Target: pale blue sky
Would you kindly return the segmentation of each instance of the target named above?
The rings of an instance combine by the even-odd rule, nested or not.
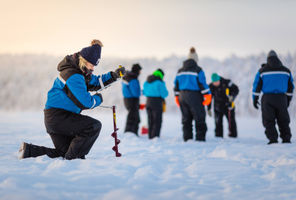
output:
[[[0,12],[1,25],[0,40],[0,53],[44,53],[58,55],[70,54],[79,50],[83,47],[87,46],[93,37],[99,39],[105,44],[102,52],[103,56],[136,57],[154,57],[162,58],[171,54],[186,55],[190,46],[195,46],[200,57],[205,56],[211,56],[217,58],[224,58],[234,53],[240,56],[244,56],[274,49],[280,53],[295,52],[296,48],[296,1],[290,0],[252,0],[248,1],[236,0],[146,0],[80,0],[52,0],[48,1],[36,0],[19,1],[15,0],[4,1],[0,0],[1,5]]]

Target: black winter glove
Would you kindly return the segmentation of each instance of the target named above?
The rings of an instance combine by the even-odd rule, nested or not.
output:
[[[255,96],[253,100],[253,104],[256,109],[258,109],[259,101],[258,103],[259,97],[260,96]]]
[[[117,79],[118,78],[119,78],[115,72],[112,71],[110,72],[112,77],[112,82],[116,81]]]
[[[292,97],[293,96],[287,96],[287,106],[289,107]]]
[[[115,77],[112,78],[117,78],[115,79],[120,78],[124,76],[126,71],[125,68],[126,67],[120,67],[115,70],[114,75]],[[112,75],[113,76],[113,72]]]
[[[101,101],[101,104],[103,102],[103,98],[101,94],[100,93],[96,93],[95,95],[100,97]]]

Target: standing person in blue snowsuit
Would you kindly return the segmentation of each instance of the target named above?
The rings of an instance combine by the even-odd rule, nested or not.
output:
[[[148,116],[148,133],[149,139],[153,139],[155,137],[160,137],[160,132],[162,121],[162,114],[164,110],[165,106],[165,99],[168,95],[168,91],[166,87],[165,83],[163,80],[164,74],[163,70],[159,69],[155,70],[152,75],[148,76],[147,80],[144,84],[143,89],[143,93],[147,98],[146,104],[146,108]]]
[[[175,99],[178,106],[180,106],[181,111],[182,115],[183,133],[183,137],[184,141],[186,141],[193,138],[192,121],[195,120],[196,141],[206,141],[206,136],[207,126],[205,120],[206,115],[204,106],[208,105],[211,101],[211,92],[206,82],[206,78],[204,72],[201,67],[198,66],[196,61],[190,57],[183,62],[183,67],[179,69],[176,77],[174,83]]]
[[[289,126],[290,120],[288,111],[288,107],[292,98],[293,91],[294,87],[292,75],[290,71],[287,67],[283,66],[277,55],[275,51],[271,50],[268,54],[267,59],[267,63],[262,65],[256,75],[253,85],[253,104],[256,109],[258,109],[259,102],[259,97],[261,92],[263,93],[261,101],[262,120],[265,128],[265,132],[266,136],[269,140],[268,144],[278,143],[278,133],[275,125],[277,124],[279,128],[280,136],[283,143],[291,143],[291,131]]]
[[[138,135],[138,130],[140,121],[139,108],[140,107],[139,100],[141,93],[140,83],[139,82],[138,77],[140,74],[142,67],[138,64],[134,64],[132,67],[131,71],[128,71],[125,75],[122,80],[122,91],[124,98],[124,104],[126,108],[128,111],[128,113],[126,121],[125,131],[123,132],[130,132],[136,134],[134,135]]]
[[[99,135],[101,128],[101,122],[88,116],[80,114],[82,110],[92,109],[100,105],[103,101],[102,95],[99,93],[92,94],[88,91],[99,91],[109,86],[119,78],[125,71],[124,67],[116,69],[114,73],[111,71],[100,76],[93,75],[94,66],[98,65],[101,55],[102,43],[98,40],[92,40],[91,46],[84,48],[79,52],[65,57],[58,65],[59,74],[48,93],[47,100],[44,111],[44,115],[45,127],[53,142],[55,148],[51,148],[30,144],[23,142],[19,151],[19,159],[46,155],[51,158],[62,157],[68,160],[75,159],[84,159],[88,153]]]

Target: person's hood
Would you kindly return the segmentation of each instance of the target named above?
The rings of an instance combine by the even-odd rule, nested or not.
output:
[[[282,63],[277,56],[271,56],[267,58],[267,65],[271,67],[278,67],[282,66]]]
[[[191,70],[189,69],[193,70],[197,69],[198,66],[196,62],[192,59],[188,59],[183,62],[183,67],[181,67],[185,70]]]
[[[79,58],[78,60],[79,55],[77,54],[72,54],[74,55],[69,55],[64,58],[58,65],[57,70],[60,71],[60,72],[70,68],[72,69],[76,69],[80,71],[81,71],[79,67]]]
[[[161,78],[153,75],[151,75],[147,77],[147,82],[150,83],[154,82],[154,81],[158,80],[162,81]]]

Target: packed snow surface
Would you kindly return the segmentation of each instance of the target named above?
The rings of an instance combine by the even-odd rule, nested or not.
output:
[[[295,123],[292,124],[292,144],[282,144],[266,145],[266,140],[260,118],[237,118],[239,139],[228,138],[226,120],[224,124],[224,139],[214,138],[214,125],[213,118],[207,118],[208,129],[206,142],[199,142],[193,141],[183,142],[180,112],[164,113],[161,138],[148,140],[146,135],[135,136],[131,134],[124,134],[125,112],[117,113],[117,119],[120,142],[119,151],[124,155],[119,158],[115,157],[112,148],[114,141],[110,135],[113,129],[112,120],[112,111],[99,108],[91,112],[84,113],[100,120],[103,126],[100,136],[85,160],[75,160],[51,159],[45,156],[21,160],[17,160],[17,151],[22,141],[52,147],[53,145],[45,130],[42,112],[26,112],[12,113],[4,112],[0,113],[0,199],[23,199],[76,199],[129,200],[140,199],[149,200],[168,199],[172,200],[197,199],[270,199],[286,199],[296,199],[296,150]],[[146,125],[146,113],[142,111],[142,125]]]

